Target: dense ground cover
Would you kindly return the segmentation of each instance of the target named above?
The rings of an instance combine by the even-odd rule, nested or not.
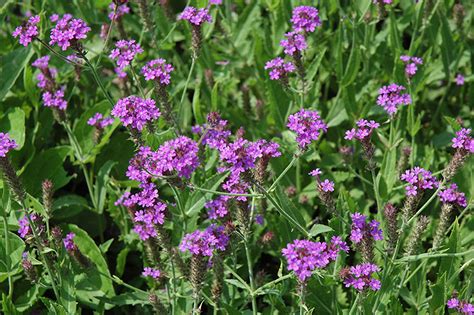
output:
[[[1,6],[0,47],[0,168],[3,175],[0,214],[0,285],[2,313],[83,314],[151,314],[278,314],[282,313],[317,314],[472,314],[474,223],[472,219],[474,142],[471,130],[474,118],[472,65],[474,61],[473,4],[469,1],[358,0],[354,1],[239,0],[137,1],[103,0],[6,2]]]

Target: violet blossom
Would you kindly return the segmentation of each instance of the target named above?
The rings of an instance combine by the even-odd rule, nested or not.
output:
[[[143,99],[139,97],[135,96],[128,96],[130,97],[123,98],[118,101],[112,110],[111,114],[115,117],[120,119],[124,126],[130,126],[130,128],[140,131],[142,131],[145,125],[159,118],[160,116],[160,112],[158,108],[157,108],[153,99]]]
[[[279,80],[285,85],[289,84],[288,83],[288,73],[292,73],[296,70],[295,65],[291,62],[285,62],[283,58],[279,57],[278,57],[268,61],[265,65],[265,70],[270,70],[269,75],[271,80]]]
[[[418,69],[417,65],[421,65],[424,63],[423,62],[422,58],[413,56],[413,57],[405,55],[403,55],[399,58],[405,63],[405,73],[408,78],[409,78],[413,77],[416,73]]]
[[[133,40],[120,40],[115,44],[115,48],[111,52],[109,56],[112,59],[116,59],[117,66],[114,71],[117,73],[118,77],[123,78],[127,75],[124,69],[129,66],[137,54],[143,53],[143,50],[140,45]]]
[[[357,139],[358,140],[362,142],[363,141],[370,138],[374,130],[376,129],[381,125],[373,120],[367,121],[369,120],[361,119],[356,123],[358,128],[354,128],[345,132],[345,136],[344,139],[349,140]]]
[[[175,69],[171,64],[167,64],[165,59],[159,58],[150,61],[144,66],[142,67],[141,71],[144,76],[146,81],[153,80],[157,81],[160,85],[169,85],[171,77],[170,74]]]
[[[194,25],[199,26],[206,22],[210,23],[212,22],[212,18],[210,14],[209,13],[208,9],[204,8],[198,9],[194,7],[190,6],[189,6],[184,9],[184,10],[179,16],[180,21],[181,20],[186,20],[190,23]]]
[[[383,87],[379,89],[379,95],[377,99],[377,104],[383,107],[391,117],[396,113],[397,109],[400,105],[407,105],[411,104],[411,98],[409,94],[405,94],[401,93],[406,89],[402,86],[394,83]]]
[[[292,14],[291,22],[294,30],[298,32],[304,31],[305,32],[314,32],[316,27],[320,26],[321,22],[319,17],[319,13],[317,9],[313,7],[309,6],[298,6],[293,9]]]
[[[63,243],[65,248],[68,252],[73,252],[77,250],[77,247],[73,240],[75,236],[76,235],[72,232],[71,232],[66,235],[67,236],[63,239]]]
[[[300,111],[294,114],[289,116],[287,125],[290,130],[294,131],[297,135],[296,139],[299,145],[300,149],[304,150],[312,141],[317,140],[322,132],[327,132],[327,126],[321,118],[317,111],[302,109]]]
[[[62,18],[58,20],[55,26],[51,31],[50,40],[49,44],[53,45],[57,44],[63,51],[68,49],[71,45],[73,48],[77,48],[78,40],[87,38],[87,34],[91,29],[83,20],[74,18],[71,14],[64,14]]]
[[[162,274],[160,270],[158,269],[153,268],[149,267],[145,267],[142,273],[143,276],[146,277],[150,277],[156,280],[160,278]]]
[[[455,309],[458,313],[466,315],[473,315],[474,313],[474,305],[465,300],[461,300],[455,297],[454,297],[450,299],[449,299],[446,304],[449,309]]]
[[[12,36],[15,38],[19,37],[19,43],[24,46],[26,47],[35,38],[36,38],[39,33],[37,24],[38,25],[40,21],[40,17],[41,16],[37,15],[35,16],[31,16],[28,20],[27,22],[20,26],[16,27],[17,28],[13,31]]]
[[[224,227],[213,224],[204,230],[197,230],[191,233],[186,234],[183,238],[179,246],[180,251],[184,252],[189,251],[192,255],[199,256],[205,256],[212,257],[215,250],[216,251],[224,251],[228,244],[229,240],[229,236],[224,232]]]
[[[439,183],[436,178],[431,174],[433,173],[417,166],[409,170],[406,170],[405,173],[400,176],[402,180],[409,184],[405,187],[407,196],[415,196],[419,193],[425,190],[429,189],[433,189],[438,187]]]
[[[117,21],[123,17],[124,15],[129,13],[130,12],[130,8],[128,7],[126,3],[122,4],[117,7],[117,5],[113,2],[111,2],[109,6],[110,11],[108,15],[108,18],[113,21]]]
[[[459,191],[458,190],[458,186],[454,183],[453,183],[438,193],[440,199],[442,203],[447,203],[456,204],[461,207],[466,207],[467,205],[467,201],[464,193]]]
[[[0,132],[0,157],[6,157],[6,154],[13,149],[17,148],[18,144],[14,141],[16,140],[11,139],[9,134],[7,133]]]
[[[465,81],[465,77],[461,74],[457,74],[455,78],[455,81],[456,85],[460,86],[464,85]]]
[[[87,124],[91,126],[93,126],[98,129],[103,129],[107,126],[111,125],[114,121],[114,119],[110,117],[105,117],[100,113],[96,113],[95,115],[88,119]]]
[[[367,216],[361,214],[357,212],[351,215],[352,225],[350,238],[353,243],[358,244],[365,238],[370,238],[374,240],[383,240],[382,230],[379,228],[380,224],[378,221],[374,220],[367,222]]]
[[[381,282],[373,277],[373,274],[380,271],[380,269],[377,265],[370,263],[364,263],[357,265],[341,271],[341,276],[343,279],[345,287],[352,287],[359,291],[363,291],[369,289],[373,291],[378,291],[381,286]]]
[[[280,47],[281,45],[284,49],[284,53],[291,56],[294,56],[299,54],[307,48],[307,44],[304,35],[301,34],[297,32],[289,32],[285,34],[286,39],[280,41]]]

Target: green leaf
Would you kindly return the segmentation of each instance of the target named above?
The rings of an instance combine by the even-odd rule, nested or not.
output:
[[[192,216],[198,212],[203,208],[206,201],[211,199],[212,193],[208,193],[200,191],[195,191],[191,196],[186,203],[185,208],[186,213],[188,216]],[[228,175],[227,173],[219,173],[212,176],[203,184],[202,188],[209,190],[216,190]]]
[[[205,121],[205,119],[202,112],[200,98],[200,94],[201,82],[199,82],[199,83],[194,91],[193,99],[192,104],[193,113],[196,120],[197,124],[202,125]]]
[[[116,273],[117,276],[121,277],[123,274],[125,267],[128,254],[130,252],[130,248],[128,247],[126,247],[122,249],[117,256]]]
[[[219,82],[216,82],[212,90],[211,97],[211,105],[212,111],[217,111],[219,106]]]
[[[109,249],[114,240],[113,238],[111,239],[110,239],[103,243],[99,245],[99,247],[102,253],[105,255]]]
[[[459,131],[462,127],[460,123],[455,119],[451,117],[447,116],[442,117],[444,118],[453,129],[455,131]]]
[[[71,266],[67,266],[70,268],[64,268],[61,276],[60,297],[61,304],[66,310],[68,314],[75,314],[77,306],[76,297],[76,289],[74,283],[74,274],[72,273]]]
[[[107,187],[109,180],[109,175],[114,166],[118,163],[111,160],[105,163],[100,169],[98,173],[94,189],[94,197],[96,201],[97,205],[97,209],[96,209],[99,214],[102,214],[105,206],[106,197],[107,191]]]
[[[61,305],[49,299],[42,297],[40,299],[46,307],[48,310],[48,315],[66,315],[68,314],[66,309]]]
[[[118,295],[111,298],[104,297],[100,297],[98,298],[99,300],[116,306],[132,305],[145,305],[150,304],[148,300],[149,296],[146,292],[137,292],[133,291],[135,292],[129,292]]]
[[[25,248],[25,244],[23,240],[17,235],[9,231],[8,232],[8,244],[9,252],[7,252],[7,245],[5,237],[6,236],[4,228],[1,228],[0,231],[1,235],[0,236],[0,282],[6,279],[10,270],[10,275],[13,275],[19,272],[21,268],[22,253],[24,252]]]
[[[310,237],[314,237],[320,234],[329,232],[334,231],[331,227],[326,225],[320,224],[317,224],[313,225],[309,232]]]
[[[54,200],[53,205],[53,215],[56,220],[62,219],[66,219],[76,215],[85,209],[90,209],[88,202],[84,197],[77,195],[72,194],[68,195],[61,196]]]
[[[27,47],[22,47],[12,51],[8,54],[0,57],[0,101],[2,101],[10,90],[16,81],[20,74],[23,69],[29,61],[33,54],[33,49],[32,51],[31,46]]]
[[[289,220],[289,223],[295,227],[306,236],[310,235],[305,228],[306,224],[302,215],[292,202],[283,191],[278,184],[275,192],[277,205],[274,204],[276,210]]]
[[[429,302],[430,312],[432,314],[443,313],[445,302],[446,296],[448,296],[448,294],[446,286],[446,274],[444,274],[440,277],[438,277],[436,284],[430,286],[430,291],[431,289],[432,294],[431,298]]]
[[[10,136],[19,146],[15,150],[19,150],[23,147],[25,140],[25,113],[20,107],[14,107],[9,109],[3,117],[0,122],[0,128],[3,132],[7,132]]]
[[[360,53],[360,48],[357,42],[357,38],[356,29],[354,28],[353,30],[352,47],[350,55],[346,65],[345,73],[342,79],[341,84],[343,87],[347,86],[353,82],[356,79],[358,72],[361,60]]]
[[[236,27],[234,31],[234,42],[236,47],[238,47],[245,43],[245,40],[248,35],[254,28],[259,19],[260,11],[260,7],[257,2],[252,2],[252,4],[246,6],[245,10],[239,15],[239,19],[237,23]]]

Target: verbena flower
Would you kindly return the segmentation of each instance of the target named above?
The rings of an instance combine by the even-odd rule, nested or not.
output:
[[[115,3],[113,2],[111,2],[109,6],[109,9],[110,11],[108,15],[108,18],[113,21],[117,21],[123,17],[124,15],[129,13],[130,11],[130,9],[125,2],[125,4],[122,4],[117,7]]]
[[[74,241],[75,234],[73,232],[69,232],[63,240],[63,242],[65,249],[69,252],[76,251],[77,249],[77,247]]]
[[[290,130],[294,131],[297,135],[296,139],[299,145],[302,150],[306,149],[309,144],[314,140],[317,140],[321,133],[326,132],[328,127],[321,118],[318,112],[304,109],[299,110],[301,111],[289,116],[287,125]]]
[[[74,18],[71,14],[64,14],[62,18],[58,20],[55,26],[51,31],[50,40],[49,44],[53,45],[57,44],[63,51],[68,49],[71,46],[76,46],[79,40],[87,38],[87,34],[91,29],[83,20]]]
[[[285,62],[280,56],[269,61],[265,64],[265,68],[266,70],[270,70],[269,75],[271,80],[279,80],[285,85],[289,84],[288,83],[288,73],[292,73],[296,70],[295,65],[291,62]]]
[[[377,104],[383,107],[391,117],[396,113],[397,109],[400,105],[407,105],[411,104],[411,98],[409,94],[405,94],[401,93],[406,89],[402,86],[394,83],[383,87],[379,89],[379,95],[377,99]]]
[[[200,134],[202,138],[201,142],[202,144],[214,149],[218,149],[224,146],[228,143],[228,139],[232,134],[228,127],[228,121],[221,118],[221,116],[216,112],[210,112],[207,117],[207,124],[203,124],[202,126],[193,126],[193,133]]]
[[[159,279],[161,276],[161,271],[158,269],[153,268],[149,267],[145,267],[142,273],[143,276],[146,277],[150,277],[154,279]]]
[[[87,124],[91,126],[93,126],[99,129],[103,129],[107,126],[112,124],[114,121],[114,119],[110,117],[104,117],[101,113],[97,113],[95,114],[89,120],[88,118]]]
[[[304,31],[305,32],[314,32],[315,28],[321,25],[321,23],[318,10],[316,8],[309,6],[298,6],[293,9],[291,21],[294,30],[298,32]]]
[[[198,9],[194,7],[190,6],[189,6],[184,9],[184,10],[179,16],[180,21],[181,20],[186,20],[190,23],[194,25],[199,26],[206,22],[210,23],[212,22],[212,18],[210,14],[209,13],[208,9],[204,8]]]
[[[456,85],[460,86],[464,85],[465,81],[465,77],[461,74],[457,74],[455,78],[455,81]]]
[[[160,117],[160,113],[159,109],[155,106],[155,101],[151,99],[143,99],[139,97],[135,96],[128,96],[130,97],[123,98],[118,101],[114,107],[111,113],[114,117],[116,117],[120,119],[124,126],[130,126],[130,128],[140,131],[142,131],[145,125],[150,122],[154,121]]]
[[[422,58],[413,56],[413,57],[405,55],[403,55],[399,58],[405,63],[405,73],[409,79],[410,78],[413,77],[416,73],[418,69],[417,65],[421,65],[424,63],[423,62]]]
[[[32,232],[27,216],[29,216],[30,220],[33,221],[40,221],[40,217],[34,213],[30,214],[27,214],[20,219],[18,220],[19,228],[18,232],[21,238],[25,239],[28,236],[32,234]]]
[[[220,5],[222,4],[222,0],[209,0],[209,4],[212,5]]]
[[[474,153],[474,139],[470,136],[471,130],[472,129],[463,128],[462,129],[457,132],[456,131],[456,135],[452,140],[452,147],[459,150],[463,150],[468,152],[469,153]]]
[[[124,78],[127,74],[124,70],[133,60],[137,54],[143,53],[143,50],[140,45],[133,40],[119,40],[116,44],[114,49],[110,53],[109,57],[116,60],[117,66],[115,69],[115,71],[120,78]]]
[[[450,162],[446,168],[443,174],[444,178],[448,181],[451,179],[462,166],[467,158],[474,153],[474,139],[470,135],[472,129],[463,128],[457,132],[456,131],[456,136],[452,140],[452,147],[456,149],[455,153]]]
[[[365,238],[371,238],[374,240],[383,240],[382,230],[379,228],[380,224],[378,221],[374,220],[367,222],[367,216],[361,214],[357,212],[351,215],[352,225],[350,238],[353,243],[358,244]]]
[[[229,210],[228,207],[228,203],[231,198],[230,196],[221,195],[215,199],[207,202],[205,204],[205,208],[207,209],[208,213],[208,217],[211,219],[216,219],[224,217],[228,214]]]
[[[229,240],[229,236],[224,232],[224,227],[213,224],[204,230],[197,230],[191,233],[186,234],[183,238],[179,246],[180,251],[184,252],[189,251],[193,255],[206,256],[210,257],[213,256],[214,251],[224,251],[228,244]]]
[[[343,270],[342,275],[341,275],[344,280],[344,285],[347,287],[352,287],[359,291],[363,291],[369,289],[373,291],[378,291],[381,286],[380,280],[374,278],[373,274],[380,271],[380,269],[377,265],[370,263],[363,263],[358,265],[353,266],[348,269]]]
[[[175,69],[171,64],[167,64],[165,59],[160,58],[149,61],[146,65],[142,67],[141,71],[144,76],[146,81],[153,80],[157,81],[160,85],[169,85],[171,77],[170,74]]]
[[[54,91],[47,91],[42,94],[42,98],[44,106],[49,107],[53,107],[63,111],[66,110],[68,104],[64,97],[65,97],[65,88],[64,86]]]
[[[189,178],[194,171],[200,164],[198,154],[199,149],[197,143],[191,139],[185,136],[179,136],[181,137],[164,142],[152,156],[153,164],[154,165],[151,170],[153,174],[160,176],[167,175],[171,175],[175,173],[180,177]]]
[[[10,138],[9,134],[7,133],[0,132],[0,157],[6,157],[6,154],[13,149],[17,148],[18,145],[17,144],[14,140]]]
[[[402,180],[409,184],[405,187],[407,196],[415,196],[421,191],[429,189],[433,189],[438,187],[439,183],[436,178],[432,174],[432,173],[424,169],[417,166],[409,170],[406,170],[404,174],[400,175]]]
[[[281,45],[284,49],[284,53],[288,55],[293,56],[297,54],[299,54],[307,48],[307,44],[304,35],[301,34],[297,32],[289,32],[285,34],[286,39],[280,41],[280,47]]]
[[[31,16],[26,23],[20,26],[19,26],[13,31],[12,36],[16,38],[19,37],[19,43],[24,46],[26,47],[35,38],[39,34],[37,25],[38,25],[40,21],[40,17],[41,16],[37,15],[35,16]]]
[[[443,190],[441,190],[438,194],[442,203],[447,203],[456,204],[460,206],[461,207],[466,207],[467,205],[467,201],[464,193],[459,191],[458,190],[458,186],[454,183],[447,187]]]
[[[364,119],[360,119],[357,123],[357,129],[355,128],[346,131],[344,139],[349,140],[358,139],[356,140],[363,141],[371,137],[373,130],[377,129],[377,128],[381,125],[373,120],[369,121]]]
[[[467,315],[471,315],[474,314],[474,305],[469,303],[468,302],[468,301],[461,300],[457,298],[453,297],[454,298],[449,299],[446,304],[449,309],[454,309],[461,314]]]

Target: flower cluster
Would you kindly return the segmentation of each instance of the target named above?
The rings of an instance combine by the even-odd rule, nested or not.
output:
[[[349,140],[358,139],[356,140],[364,141],[365,139],[369,139],[372,134],[373,130],[379,128],[380,124],[372,120],[368,121],[364,119],[361,119],[356,123],[358,128],[357,129],[353,128],[350,130],[346,130],[344,139]]]
[[[37,68],[41,71],[36,78],[38,81],[37,85],[40,89],[45,90],[49,90],[54,89],[55,82],[54,81],[56,77],[57,73],[57,69],[53,67],[49,67],[50,56],[45,56],[39,58],[32,63],[32,66]]]
[[[91,30],[84,21],[80,19],[76,19],[70,14],[64,14],[62,18],[58,20],[55,26],[51,31],[50,40],[50,45],[57,44],[63,51],[68,49],[71,46],[75,47],[78,41],[87,37],[87,33]]]
[[[199,165],[198,153],[199,149],[197,143],[191,139],[185,136],[179,136],[181,137],[164,142],[153,155],[152,159],[154,166],[151,170],[153,174],[160,176],[169,175],[176,173],[180,177],[190,178],[191,175]]]
[[[13,149],[14,149],[17,147],[17,143],[12,139],[10,137],[8,133],[6,133],[0,132],[0,157],[6,157],[6,154]]]
[[[98,129],[103,129],[107,126],[111,125],[114,121],[114,119],[110,117],[104,117],[101,113],[97,113],[95,114],[89,120],[88,118],[87,124],[91,126],[93,126]]]
[[[170,74],[175,69],[171,64],[167,64],[165,59],[160,58],[149,61],[146,65],[142,67],[141,71],[144,76],[146,81],[153,80],[157,81],[160,85],[169,85],[171,77]]]
[[[183,238],[178,248],[183,252],[189,251],[192,255],[201,256],[205,256],[212,257],[215,250],[221,251],[225,251],[229,241],[229,236],[225,232],[224,227],[213,224],[204,230],[197,230],[191,233],[186,234]]]
[[[474,153],[474,139],[470,136],[471,130],[472,129],[462,128],[462,129],[457,132],[456,131],[456,135],[452,140],[452,147],[456,149],[466,151],[471,154]]]
[[[289,116],[287,125],[290,130],[294,131],[297,135],[296,139],[301,149],[304,150],[313,140],[317,140],[319,136],[322,132],[326,132],[328,127],[321,118],[318,112],[304,109],[299,110],[301,111]]]
[[[155,106],[155,101],[151,99],[143,99],[139,97],[135,96],[128,96],[130,97],[123,98],[118,101],[114,107],[111,113],[114,116],[120,119],[124,126],[130,126],[130,128],[140,131],[142,131],[145,125],[159,118],[160,117],[160,113],[159,109]]]
[[[146,277],[150,277],[154,279],[158,279],[160,278],[162,274],[160,270],[153,268],[149,267],[145,267],[142,273],[143,276]]]
[[[318,190],[320,190],[324,192],[333,192],[334,190],[334,182],[331,181],[327,179],[323,181],[320,180],[319,175],[322,174],[321,170],[318,168],[309,173],[310,176],[316,177],[318,184]]]
[[[379,89],[379,95],[377,99],[377,104],[383,107],[387,112],[391,117],[396,113],[398,106],[403,105],[407,105],[411,104],[411,98],[409,94],[405,94],[401,93],[406,89],[402,86],[394,83],[387,86],[383,86],[383,87]]]
[[[43,102],[46,107],[52,107],[57,108],[64,111],[67,107],[67,102],[64,98],[65,95],[64,90],[65,92],[65,87],[61,87],[55,91],[49,92],[51,91],[47,91],[42,94],[42,98]]]
[[[439,192],[438,194],[442,203],[447,203],[456,204],[460,206],[461,207],[466,207],[467,205],[467,201],[464,193],[459,191],[458,190],[458,186],[454,183]]]
[[[190,6],[189,6],[184,9],[184,10],[179,16],[180,21],[181,20],[186,20],[190,23],[196,26],[199,26],[206,22],[210,23],[212,22],[212,18],[210,14],[209,13],[208,9],[204,8],[198,9],[194,7]]]
[[[124,69],[129,66],[137,54],[143,53],[143,50],[140,45],[133,40],[119,40],[116,44],[114,49],[111,52],[109,56],[112,59],[116,59],[117,66],[114,71],[117,73],[118,77],[123,78],[127,75]]]
[[[269,73],[271,81],[272,80],[279,80],[286,85],[288,82],[288,74],[294,72],[296,68],[292,62],[286,62],[280,57],[278,57],[271,60],[266,63],[265,68],[266,70],[270,69],[270,73]]]
[[[280,47],[281,45],[284,49],[284,53],[290,56],[298,55],[299,54],[307,48],[307,44],[304,35],[301,34],[293,31],[294,32],[289,32],[285,34],[286,39],[280,41]]]
[[[351,215],[352,225],[350,238],[353,243],[358,244],[365,238],[370,238],[374,240],[383,240],[382,230],[379,228],[380,224],[377,220],[373,220],[367,223],[367,216],[361,214],[357,212]]]
[[[405,55],[403,55],[399,58],[405,63],[405,73],[409,79],[410,78],[413,77],[416,73],[418,69],[416,65],[420,65],[424,64],[422,58],[413,56],[413,57]]]
[[[436,178],[432,174],[432,173],[422,168],[418,167],[413,168],[405,171],[406,172],[400,176],[402,180],[409,184],[405,187],[407,196],[416,196],[419,192],[424,190],[437,188],[439,184]]]
[[[77,247],[73,240],[75,236],[76,235],[72,232],[71,232],[66,235],[67,236],[63,239],[63,243],[65,248],[68,252],[72,252],[77,250]]]
[[[37,15],[35,16],[31,16],[26,23],[20,26],[19,26],[13,31],[12,36],[16,38],[17,37],[19,37],[19,43],[25,47],[39,34],[37,25],[38,25],[40,21],[40,17],[41,16]]]
[[[463,75],[459,74],[457,74],[455,78],[455,81],[456,85],[460,86],[464,85],[465,81],[465,77]]]
[[[108,15],[109,19],[113,21],[117,21],[121,19],[124,15],[129,13],[130,12],[130,8],[128,7],[126,3],[118,6],[113,2],[111,2],[109,6],[110,11]]]
[[[194,133],[201,134],[202,139],[201,142],[202,144],[214,149],[218,149],[224,146],[228,143],[228,139],[231,135],[231,131],[228,128],[228,121],[220,118],[222,117],[216,112],[210,112],[207,117],[207,124],[200,126],[194,126],[192,130]]]
[[[296,240],[292,243],[287,244],[286,248],[282,249],[282,253],[288,263],[288,270],[292,270],[301,282],[305,282],[311,275],[313,270],[317,268],[324,268],[332,261],[336,260],[339,251],[343,251],[347,252],[349,250],[346,243],[339,237],[335,236],[330,240],[332,241],[328,244],[320,242],[315,242],[307,240]]]
[[[293,9],[291,21],[294,30],[298,32],[314,32],[316,27],[320,26],[321,22],[319,16],[319,12],[316,8],[309,6],[298,6]]]
[[[224,217],[228,214],[228,202],[231,198],[230,196],[222,195],[211,201],[206,202],[205,207],[208,211],[208,217],[211,219],[216,219]]]
[[[378,291],[381,286],[381,282],[377,279],[373,278],[373,273],[379,272],[380,268],[376,265],[371,263],[364,263],[348,268],[341,270],[341,276],[343,279],[345,287],[352,287],[359,291],[363,291],[366,289],[370,289],[373,291]]]
[[[474,314],[474,305],[469,303],[470,302],[466,301],[460,300],[454,297],[447,301],[447,307],[450,309],[454,309],[461,314],[467,315],[471,315]]]
[[[25,216],[18,220],[19,228],[18,232],[21,238],[25,239],[26,237],[32,233],[27,216],[29,216],[30,220],[35,221],[39,220],[40,218],[34,213],[30,215],[26,214]]]

